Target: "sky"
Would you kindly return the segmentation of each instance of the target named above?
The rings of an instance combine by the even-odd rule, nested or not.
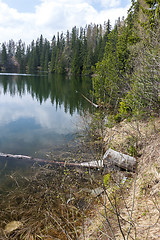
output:
[[[67,30],[71,31],[74,26],[79,27],[85,27],[86,25],[91,23],[102,24],[102,25],[110,19],[112,26],[114,26],[115,22],[118,18],[126,17],[128,9],[131,5],[131,0],[0,0],[0,43],[7,42],[12,39],[15,41],[21,40],[25,42],[26,44],[30,44],[32,40],[36,40],[41,34],[50,41],[52,39],[53,35],[57,35],[57,32],[62,33],[60,32],[66,33]]]

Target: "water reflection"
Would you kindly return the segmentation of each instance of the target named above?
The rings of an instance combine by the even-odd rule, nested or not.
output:
[[[61,75],[54,75],[50,74],[49,76],[47,75],[33,75],[29,76],[23,75],[0,75],[0,87],[3,87],[3,94],[10,93],[11,96],[15,96],[17,93],[20,97],[26,94],[30,94],[31,96],[42,104],[44,102],[49,98],[52,104],[56,104],[56,108],[61,107],[63,104],[65,112],[70,112],[71,115],[75,111],[79,112],[89,106],[79,93],[88,94],[89,90],[91,87],[91,83],[90,79],[84,78],[82,79],[77,77],[73,77],[69,78]]]
[[[72,78],[70,79],[63,76],[48,75],[44,76],[8,75],[0,75],[0,133],[0,152],[7,152],[15,154],[22,154],[33,155],[37,152],[42,151],[47,151],[54,145],[64,144],[67,139],[71,139],[73,135],[77,130],[76,123],[79,114],[82,111],[89,108],[88,102],[81,97],[80,92],[87,94],[91,86],[91,81],[86,79],[78,79]]]

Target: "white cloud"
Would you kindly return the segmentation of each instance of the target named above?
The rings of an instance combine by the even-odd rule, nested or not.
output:
[[[76,119],[78,116],[76,112],[71,117],[70,112],[66,113],[62,110],[60,108],[56,109],[56,104],[52,105],[49,99],[43,103],[41,106],[39,103],[32,99],[32,97],[28,95],[23,95],[23,102],[22,99],[18,95],[14,95],[14,96],[15,97],[11,98],[9,93],[5,94],[7,95],[0,95],[0,107],[1,111],[0,118],[0,128],[4,129],[10,123],[18,121],[20,119],[33,119],[38,126],[39,126],[38,131],[44,130],[45,131],[49,130],[57,134],[66,134],[71,133],[75,131],[75,127],[72,123],[72,121],[76,121]],[[63,104],[62,108],[64,108]],[[36,128],[35,131],[37,130]]]
[[[54,34],[56,35],[58,31],[61,32],[61,31],[65,32],[75,26],[80,27],[80,26],[85,27],[85,25],[91,23],[102,24],[109,19],[111,20],[111,24],[114,25],[115,21],[119,17],[126,16],[129,5],[124,7],[125,8],[120,7],[120,0],[80,0],[41,0],[41,3],[35,7],[35,13],[19,13],[16,9],[10,8],[1,0],[0,1],[0,42],[8,41],[10,39],[17,40],[21,39],[27,43],[30,43],[33,39],[37,39],[41,34],[49,40],[51,40]],[[131,1],[127,0],[129,4]]]
[[[0,37],[0,42],[8,41],[9,39],[13,39],[17,40],[24,37],[24,41],[26,39],[28,40],[32,37],[28,36],[33,32],[28,30],[31,30],[32,22],[33,24],[35,18],[34,14],[30,13],[19,13],[16,9],[10,8],[6,4],[1,1],[0,2]]]
[[[53,28],[57,31],[66,31],[68,28],[69,30],[76,25],[77,27],[84,26],[87,22],[88,24],[88,18],[89,20],[93,20],[93,16],[97,15],[97,11],[90,5],[86,2],[80,0],[78,1],[64,0],[56,1],[48,0],[44,0],[41,5],[37,6],[36,9],[36,25],[41,28],[43,25],[43,27],[47,27],[48,30],[52,31]]]
[[[122,18],[123,16],[126,17],[126,13],[128,9],[127,7],[125,8],[113,8],[109,10],[105,10],[101,11],[101,14],[97,16],[98,17],[94,20],[99,23],[103,23],[103,22],[108,20],[109,19],[110,19],[112,27],[113,26],[114,26],[116,19],[117,21],[120,16]],[[107,15],[107,20],[106,18]]]

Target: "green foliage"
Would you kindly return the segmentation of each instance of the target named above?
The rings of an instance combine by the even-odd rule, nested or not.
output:
[[[122,116],[118,113],[114,116],[114,120],[116,123],[120,123],[122,120]]]
[[[138,139],[134,136],[130,136],[129,138],[128,136],[127,143],[127,150],[129,155],[132,156],[136,157],[138,154]]]
[[[2,53],[1,54],[2,58],[1,62],[2,60],[2,65],[5,67],[7,65],[8,59],[6,47],[6,46],[3,42],[2,47]]]
[[[123,30],[121,35],[119,35],[118,28],[116,27],[108,34],[108,38],[106,44],[104,56],[101,62],[98,62],[96,65],[95,74],[93,78],[93,85],[95,92],[95,96],[98,100],[100,98],[102,102],[109,104],[110,108],[115,110],[116,107],[118,110],[118,104],[120,100],[124,95],[124,91],[129,87],[126,85],[126,81],[130,82],[129,81],[126,74],[126,70],[128,63],[129,51],[127,48],[127,37],[128,33],[126,28],[125,26],[121,28],[125,29]]]
[[[158,0],[145,0],[145,2],[147,5],[147,7],[143,7],[141,4],[141,8],[144,14],[147,19],[147,21],[145,18],[145,22],[142,22],[142,26],[144,26],[146,30],[152,29],[152,30],[157,27],[158,20],[160,19],[160,1]]]
[[[130,86],[130,91],[128,91],[125,97],[120,104],[119,112],[125,117],[132,115],[139,117],[149,117],[153,112],[158,114],[160,101],[159,100],[159,95],[160,73],[159,68],[160,52],[156,50],[159,49],[160,44],[158,32],[153,32],[152,35],[146,37],[141,43],[137,45],[134,49],[137,53],[135,57],[131,60],[136,62],[134,69],[134,71],[131,77],[132,83]],[[149,43],[152,38],[152,44]]]
[[[105,187],[108,187],[111,179],[111,175],[109,173],[103,176],[103,182]]]
[[[18,66],[18,71],[25,72],[27,68],[27,72],[44,71],[54,72],[59,73],[68,73],[88,75],[92,73],[91,67],[95,65],[99,59],[102,59],[104,54],[104,49],[106,45],[106,40],[111,28],[109,20],[106,26],[106,23],[103,30],[102,25],[91,24],[87,26],[83,29],[81,26],[81,28],[73,27],[71,33],[68,30],[66,36],[64,36],[63,31],[61,34],[57,33],[57,39],[54,35],[51,43],[45,38],[41,35],[36,41],[33,40],[25,49],[25,45],[20,39],[17,44],[10,40],[8,44],[3,44],[1,54],[1,66],[5,67],[11,65]],[[11,60],[15,56],[17,63]],[[14,50],[16,45],[16,51]]]
[[[128,105],[126,99],[124,99],[120,102],[119,103],[120,107],[119,108],[119,114],[118,114],[121,119],[123,119],[127,118],[132,115],[132,109],[129,105],[129,103]],[[129,93],[128,94],[129,96]]]
[[[160,50],[160,43],[159,32],[160,28],[158,15],[156,15],[156,11],[159,7],[159,2],[155,1],[145,1],[150,7],[149,11],[154,14],[154,23],[156,23],[156,27],[152,28],[149,26],[142,28],[143,19],[140,11],[144,7],[146,16],[148,10],[144,4],[143,7],[139,1],[132,1],[132,6],[129,11],[126,21],[118,21],[115,27],[107,36],[107,40],[103,59],[97,63],[94,72],[93,80],[94,94],[97,100],[99,99],[108,105],[109,114],[114,114],[113,121],[119,122],[125,118],[130,118],[133,116],[139,118],[147,118],[154,112],[156,115],[159,111],[160,99],[159,89],[160,83]],[[130,151],[134,152],[134,148]]]

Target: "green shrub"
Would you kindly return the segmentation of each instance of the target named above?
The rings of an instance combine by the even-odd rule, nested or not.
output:
[[[109,173],[103,176],[103,182],[106,188],[108,186],[111,178],[111,175]]]
[[[132,110],[130,106],[127,102],[126,99],[124,99],[119,103],[120,105],[119,110],[119,114],[121,117],[122,118],[129,118],[127,117],[131,116]]]
[[[127,151],[129,155],[136,157],[138,154],[138,146],[137,141],[138,141],[136,137],[132,136],[130,137],[128,137],[127,142]]]

